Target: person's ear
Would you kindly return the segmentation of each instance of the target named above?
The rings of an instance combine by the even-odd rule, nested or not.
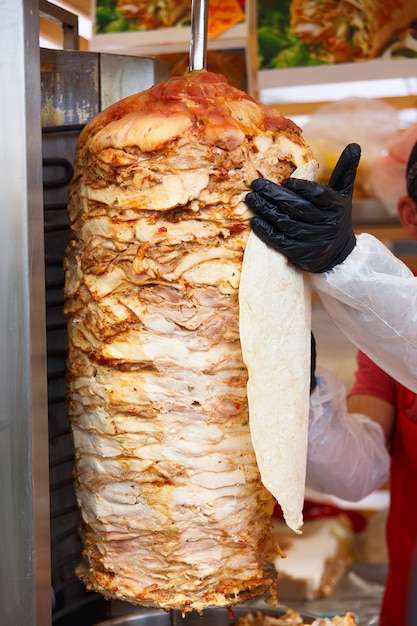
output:
[[[408,196],[402,196],[398,201],[397,208],[399,217],[402,224],[405,229],[412,239],[417,239],[417,206],[415,202]]]

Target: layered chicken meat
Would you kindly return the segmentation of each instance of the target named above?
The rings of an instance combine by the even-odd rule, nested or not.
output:
[[[253,180],[262,176],[280,182],[312,157],[297,125],[231,86],[220,76],[202,71],[175,78],[119,102],[97,115],[84,129],[78,142],[69,206],[72,235],[65,259],[65,309],[68,321],[68,412],[72,427],[75,452],[75,486],[82,519],[83,559],[78,572],[90,589],[131,603],[185,611],[213,606],[228,606],[274,588],[275,581],[265,560],[271,550],[271,516],[276,501],[261,483],[250,434],[246,387],[248,374],[242,359],[239,331],[238,289],[243,256],[250,229],[250,215],[244,200]]]

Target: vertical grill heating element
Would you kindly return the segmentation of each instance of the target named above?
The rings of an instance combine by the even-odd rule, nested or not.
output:
[[[48,401],[50,480],[51,579],[53,591],[53,625],[65,626],[76,621],[78,626],[86,626],[108,616],[108,605],[96,594],[88,593],[73,572],[81,554],[81,543],[78,536],[79,516],[73,486],[73,451],[69,424],[66,418],[65,400],[66,321],[63,311],[63,290],[64,278],[62,261],[69,238],[69,225],[67,211],[67,189],[72,176],[72,156],[76,141],[82,125],[44,127],[43,132],[43,144],[45,153],[58,155],[43,158],[45,257],[47,347]],[[63,157],[60,152],[69,155]]]
[[[167,76],[166,66],[153,59],[64,51],[41,50],[42,126],[44,221],[46,300],[48,401],[50,480],[51,574],[53,611],[52,622],[54,626],[91,626],[109,617],[113,606],[99,595],[86,590],[73,572],[81,557],[82,546],[78,534],[80,518],[73,487],[73,448],[69,423],[66,417],[65,395],[66,341],[66,321],[63,310],[63,288],[64,282],[63,261],[70,234],[67,210],[68,187],[73,172],[72,168],[78,136],[86,122],[103,108],[126,96],[151,86]]]

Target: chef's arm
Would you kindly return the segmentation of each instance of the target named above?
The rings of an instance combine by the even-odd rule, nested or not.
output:
[[[319,492],[330,494],[349,501],[358,501],[383,485],[389,479],[390,458],[385,441],[384,430],[380,425],[362,413],[350,413],[347,408],[345,387],[335,376],[323,368],[319,366],[316,371],[317,385],[310,397],[310,406],[307,469],[306,481],[308,486]]]
[[[349,413],[359,413],[367,416],[380,425],[384,433],[386,443],[388,447],[390,446],[395,420],[395,407],[389,402],[381,398],[372,395],[362,394],[355,394],[348,397],[347,404],[347,409]]]
[[[325,273],[312,275],[313,283],[325,308],[335,323],[352,342],[386,372],[409,389],[417,393],[417,279],[408,267],[393,255],[378,239],[368,234],[358,235],[356,246],[344,262]]]

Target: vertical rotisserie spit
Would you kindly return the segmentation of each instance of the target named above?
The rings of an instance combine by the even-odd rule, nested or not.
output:
[[[79,138],[69,204],[72,238],[66,257],[65,309],[68,320],[68,408],[74,436],[76,490],[83,521],[84,561],[79,573],[89,587],[106,595],[143,605],[186,610],[232,605],[274,587],[274,578],[265,563],[271,548],[270,523],[275,500],[262,484],[250,436],[246,386],[248,377],[240,346],[238,291],[243,256],[250,229],[250,215],[244,200],[252,181],[262,175],[279,183],[312,157],[297,125],[227,84],[223,77],[201,70],[186,74],[118,102],[93,118]]]

